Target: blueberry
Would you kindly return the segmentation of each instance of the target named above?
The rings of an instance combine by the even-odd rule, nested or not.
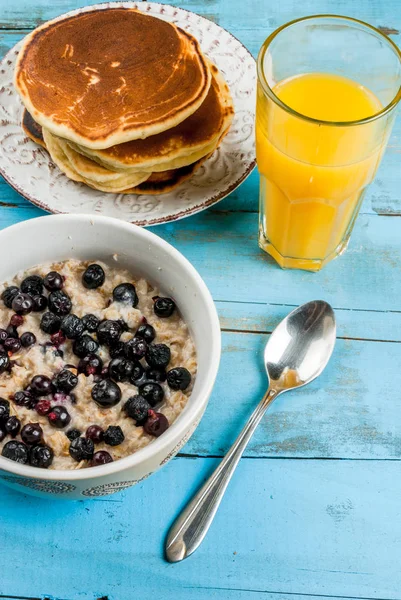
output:
[[[128,359],[133,360],[139,360],[144,357],[147,351],[148,346],[145,340],[140,338],[133,338],[127,342],[126,342],[124,350],[125,355]]]
[[[64,281],[62,276],[57,272],[55,271],[50,271],[45,277],[43,281],[44,285],[47,290],[51,292],[56,290],[60,290],[63,286]]]
[[[33,333],[29,332],[26,332],[21,335],[20,341],[22,346],[26,348],[30,347],[36,343],[36,337]]]
[[[103,320],[99,325],[97,331],[97,337],[100,343],[108,346],[112,346],[114,344],[119,341],[122,331],[120,324],[116,321],[112,320]]]
[[[154,311],[157,316],[161,318],[165,318],[170,317],[173,313],[176,307],[175,302],[171,298],[165,297],[158,297],[154,303]]]
[[[62,429],[69,424],[71,420],[71,416],[70,415],[64,406],[59,405],[53,407],[47,416],[50,424],[56,428]]]
[[[7,432],[2,428],[3,426],[3,424],[0,428],[0,442],[2,442],[7,436]]]
[[[134,368],[134,363],[130,360],[122,358],[115,358],[109,363],[108,370],[109,377],[114,380],[118,382],[124,382],[129,380],[132,375]]]
[[[103,441],[108,445],[112,446],[116,446],[120,444],[124,441],[125,437],[123,432],[120,426],[109,426],[103,435]]]
[[[139,394],[148,401],[152,408],[154,407],[162,401],[164,396],[164,392],[162,388],[158,383],[154,382],[146,382],[139,387]]]
[[[7,334],[8,338],[14,338],[14,339],[19,337],[19,335],[16,327],[10,324],[9,324],[6,329]],[[4,342],[3,343],[4,345]]]
[[[21,346],[21,340],[17,338],[8,338],[4,343],[4,348],[8,351],[12,353],[18,352],[20,350]]]
[[[100,265],[96,264],[90,264],[87,268],[83,274],[82,278],[82,282],[85,288],[90,289],[95,289],[99,287],[104,284],[105,278],[105,274],[103,269]]]
[[[85,330],[89,331],[90,332],[95,332],[97,329],[99,325],[99,320],[95,315],[91,314],[87,314],[82,317],[82,321],[84,325]]]
[[[146,420],[148,416],[148,412],[151,408],[151,406],[147,400],[140,395],[136,395],[131,397],[130,397],[124,405],[123,409],[128,416],[136,421],[136,425],[143,425]]]
[[[0,353],[0,374],[10,369],[10,362],[9,358],[7,354]]]
[[[92,440],[94,444],[97,444],[103,441],[103,437],[104,431],[100,426],[96,425],[92,425],[87,428],[85,435],[85,437]]]
[[[44,311],[47,307],[48,303],[47,297],[43,295],[34,295],[36,296],[32,296],[33,306],[32,310],[35,312],[40,312]]]
[[[12,302],[12,310],[19,314],[23,315],[27,314],[32,311],[33,307],[33,301],[31,297],[27,294],[19,292],[14,298]]]
[[[43,416],[47,415],[51,410],[51,402],[48,400],[39,400],[35,406],[36,411],[39,415]]]
[[[72,458],[78,462],[85,460],[89,460],[93,457],[94,451],[94,445],[93,440],[82,437],[78,437],[73,440],[70,445],[69,452]]]
[[[26,390],[21,390],[23,391],[18,391],[14,394],[13,399],[14,404],[18,406],[24,406],[28,408],[33,408],[37,405],[38,400],[31,392]]]
[[[166,381],[166,372],[164,369],[148,368],[146,371],[145,375],[147,380],[151,381],[158,382],[158,383]]]
[[[98,351],[99,346],[98,342],[89,335],[85,334],[73,342],[73,351],[76,356],[82,358],[90,354],[94,354]]]
[[[40,327],[45,333],[49,334],[53,334],[59,331],[61,323],[61,318],[58,316],[50,312],[43,313],[41,320]]]
[[[39,444],[32,447],[29,452],[29,465],[40,468],[48,468],[52,464],[54,456],[54,452],[48,445],[44,444]]]
[[[18,463],[25,464],[28,462],[28,447],[23,443],[19,441],[13,440],[5,444],[2,450],[2,456]]]
[[[11,416],[5,421],[4,422],[4,429],[10,436],[14,438],[19,432],[21,427],[21,423],[19,419],[15,416]]]
[[[155,329],[151,325],[147,324],[141,324],[135,334],[135,337],[143,338],[148,344],[152,342],[155,339],[156,335]]]
[[[156,368],[163,368],[167,366],[170,361],[171,356],[171,352],[169,347],[164,344],[153,344],[149,345],[146,353],[145,358],[149,366]]]
[[[22,292],[31,295],[29,296],[41,295],[43,291],[43,280],[40,276],[36,275],[32,275],[25,278],[22,282],[20,286]]]
[[[2,422],[8,419],[10,412],[10,404],[8,400],[1,398],[0,399],[0,422]]]
[[[130,283],[122,283],[114,288],[113,293],[113,299],[115,302],[119,302],[123,303],[128,304],[133,307],[136,307],[138,303],[138,297],[134,285]]]
[[[182,367],[178,367],[168,371],[167,376],[167,382],[169,386],[172,390],[185,390],[189,385],[191,381],[191,374],[186,368]]]
[[[148,418],[144,425],[144,429],[146,433],[155,437],[158,437],[168,429],[169,425],[168,419],[166,418],[164,414],[160,413],[150,410],[148,414]]]
[[[19,288],[15,286],[8,286],[2,293],[1,297],[6,307],[11,309],[13,300],[18,293],[19,295]]]
[[[8,337],[7,331],[4,329],[0,329],[0,343],[3,343]]]
[[[121,398],[121,391],[118,385],[109,379],[104,379],[93,386],[91,394],[94,401],[100,406],[106,408],[114,406],[120,402]]]
[[[41,441],[43,435],[43,431],[39,423],[27,423],[21,430],[21,438],[23,442],[29,445],[36,444]]]
[[[72,441],[75,439],[80,437],[81,436],[81,432],[77,429],[72,429],[68,431],[65,434],[69,440]]]
[[[110,454],[106,451],[97,451],[99,452],[95,452],[91,461],[91,466],[93,467],[98,466],[112,462],[113,462],[113,459]]]
[[[62,392],[68,394],[75,388],[78,383],[78,377],[74,373],[67,369],[64,369],[58,373],[53,379],[53,383],[57,391]]]
[[[63,344],[66,342],[66,338],[63,333],[64,332],[58,331],[56,333],[52,334],[50,338],[51,344],[58,348]]]
[[[53,392],[54,388],[52,382],[48,376],[42,375],[37,375],[32,378],[30,385],[32,392],[36,397],[45,396]]]
[[[134,362],[134,368],[130,378],[130,382],[134,385],[138,385],[138,381],[139,381],[143,378],[145,370],[144,369],[142,365],[138,362]]]
[[[65,335],[68,339],[75,339],[81,336],[85,329],[85,327],[82,321],[79,317],[74,314],[69,314],[63,318],[61,324],[60,329]]]
[[[89,354],[81,359],[78,364],[78,373],[84,373],[88,378],[88,376],[97,374],[101,374],[103,366],[103,361],[98,355],[94,354]]]
[[[48,298],[48,302],[49,310],[53,313],[59,316],[64,316],[71,312],[72,307],[72,303],[70,297],[66,293],[61,290],[56,290],[51,292]]]
[[[124,356],[124,352],[125,346],[124,342],[120,341],[118,341],[110,347],[109,351],[111,358],[119,358]]]
[[[129,329],[129,327],[126,321],[120,318],[121,319],[117,319],[117,321],[119,324],[123,332],[128,331]]]

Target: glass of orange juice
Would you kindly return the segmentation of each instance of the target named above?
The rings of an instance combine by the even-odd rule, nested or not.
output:
[[[393,42],[374,27],[351,18],[328,15],[319,15],[293,21],[276,30],[264,43],[258,56],[258,80],[256,122],[256,143],[258,168],[260,175],[260,205],[259,246],[275,258],[281,267],[317,271],[345,250],[367,186],[372,182],[388,141],[401,93],[401,52]]]

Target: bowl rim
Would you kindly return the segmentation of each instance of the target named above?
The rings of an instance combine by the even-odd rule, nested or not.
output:
[[[21,476],[51,481],[78,481],[98,478],[126,470],[139,465],[159,454],[173,443],[183,438],[188,431],[190,425],[200,417],[206,407],[215,382],[219,366],[221,353],[221,333],[218,315],[212,296],[204,281],[193,265],[173,246],[151,231],[113,217],[89,214],[61,214],[57,215],[47,215],[23,221],[0,230],[0,238],[5,232],[14,234],[23,237],[23,229],[30,229],[36,223],[47,221],[50,226],[50,221],[87,222],[91,226],[97,223],[106,224],[116,229],[124,230],[154,245],[160,250],[165,252],[177,261],[192,281],[205,302],[210,322],[210,330],[212,339],[210,368],[199,389],[199,401],[193,405],[187,405],[177,419],[162,436],[130,455],[105,465],[80,469],[43,469],[15,462],[0,456],[0,470]]]

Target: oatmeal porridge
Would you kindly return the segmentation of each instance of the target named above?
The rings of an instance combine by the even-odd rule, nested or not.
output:
[[[12,460],[44,468],[76,469],[104,464],[131,454],[162,434],[182,411],[190,395],[196,373],[196,351],[187,327],[180,315],[173,299],[159,295],[159,291],[144,279],[134,279],[129,272],[100,263],[68,260],[62,262],[35,267],[19,274],[0,288],[0,449],[3,456]]]

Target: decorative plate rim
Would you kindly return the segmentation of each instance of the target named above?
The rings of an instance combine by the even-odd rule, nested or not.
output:
[[[131,220],[121,218],[139,226],[147,227],[177,221],[198,213],[219,202],[239,187],[242,182],[251,174],[256,165],[256,153],[240,176],[208,199],[186,208],[163,216],[142,219],[138,218]],[[228,30],[204,16],[184,8],[152,1],[143,1],[139,2],[119,0],[114,2],[103,2],[78,8],[59,15],[49,21],[58,19],[68,15],[73,15],[98,9],[102,7],[108,8],[112,5],[121,7],[140,4],[143,8],[147,4],[153,9],[159,9],[161,14],[165,14],[165,7],[172,8],[178,13],[187,13],[207,22],[208,21],[231,37],[241,46],[256,65],[256,61],[246,46]],[[23,197],[39,208],[53,214],[69,214],[76,212],[63,210],[50,206],[44,201],[32,195],[27,191],[22,189],[19,184],[0,163],[0,174],[13,189]],[[22,44],[24,37],[8,51],[0,61],[0,67],[7,69],[10,57]]]

